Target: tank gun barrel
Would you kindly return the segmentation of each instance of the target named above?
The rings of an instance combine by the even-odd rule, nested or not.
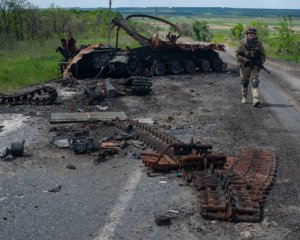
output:
[[[112,19],[112,26],[117,26],[117,27],[122,29],[130,36],[138,42],[142,46],[151,46],[151,41],[152,39],[147,38],[137,32],[131,27],[129,26],[128,21],[129,19],[134,18],[146,18],[156,20],[160,22],[162,22],[172,27],[176,30],[177,34],[173,40],[174,41],[181,37],[182,33],[181,29],[176,25],[164,19],[158,17],[147,15],[137,14],[133,14],[135,15],[130,15],[125,18],[116,18]]]
[[[138,42],[142,46],[149,46],[148,39],[134,31],[128,24],[125,19],[121,18],[115,18],[113,19],[112,20],[112,25],[122,29],[130,36]]]

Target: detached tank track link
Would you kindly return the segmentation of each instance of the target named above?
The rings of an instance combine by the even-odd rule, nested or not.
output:
[[[121,130],[134,133],[135,138],[141,140],[158,153],[150,155],[144,154],[145,158],[155,157],[154,159],[164,156],[164,166],[169,163],[172,168],[180,168],[182,173],[183,179],[194,186],[196,190],[200,191],[200,212],[204,219],[213,219],[225,221],[240,222],[260,222],[263,218],[263,206],[265,198],[273,183],[276,173],[277,162],[275,154],[271,152],[259,149],[243,148],[236,150],[234,157],[225,157],[221,154],[216,153],[209,151],[210,145],[203,145],[203,151],[198,151],[192,150],[190,154],[185,154],[184,150],[180,149],[181,154],[176,155],[176,149],[172,152],[169,146],[186,146],[182,142],[151,126],[129,119],[124,122],[118,121],[114,124]],[[154,166],[144,159],[145,166],[152,167]]]
[[[58,95],[56,89],[52,87],[48,86],[40,86],[28,91],[22,92],[24,93],[10,94],[0,94],[0,105],[4,104],[19,105],[33,104],[34,105],[46,105],[51,104],[57,99]]]
[[[129,131],[134,134],[134,137],[139,140],[144,142],[151,148],[158,153],[161,153],[170,145],[178,143],[182,143],[182,142],[171,136],[170,136],[156,128],[153,127],[139,122],[131,119],[127,119],[125,122],[119,121],[115,122],[115,126],[121,130],[127,132]]]
[[[118,81],[113,82],[113,84],[121,95],[149,95],[152,90],[152,78],[145,77],[141,76],[132,76],[128,78],[125,81],[121,83],[117,82]]]

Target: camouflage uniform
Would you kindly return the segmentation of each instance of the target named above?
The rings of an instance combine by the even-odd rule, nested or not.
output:
[[[240,72],[242,89],[242,103],[247,103],[248,87],[250,81],[251,81],[253,100],[253,106],[257,106],[260,104],[258,87],[259,85],[259,77],[260,67],[253,63],[254,61],[260,64],[264,64],[266,56],[264,48],[260,41],[256,38],[250,41],[246,38],[241,41],[236,53],[237,60],[240,68]],[[245,61],[245,59],[249,59],[252,61]],[[256,35],[256,30],[254,32]]]

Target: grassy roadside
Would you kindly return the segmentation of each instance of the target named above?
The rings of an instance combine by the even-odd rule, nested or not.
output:
[[[59,77],[60,73],[59,72],[58,63],[60,59],[59,55],[55,53],[55,48],[57,45],[56,41],[51,40],[46,42],[42,44],[37,42],[22,42],[17,44],[13,44],[10,49],[0,49],[0,91],[10,91],[19,88],[35,84],[40,83]]]

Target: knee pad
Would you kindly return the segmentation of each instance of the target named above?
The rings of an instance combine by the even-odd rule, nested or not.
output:
[[[251,82],[253,88],[258,88],[259,84],[260,81],[257,79],[252,79]]]
[[[243,88],[247,88],[249,84],[249,80],[242,79],[241,82],[241,86],[242,84]]]

